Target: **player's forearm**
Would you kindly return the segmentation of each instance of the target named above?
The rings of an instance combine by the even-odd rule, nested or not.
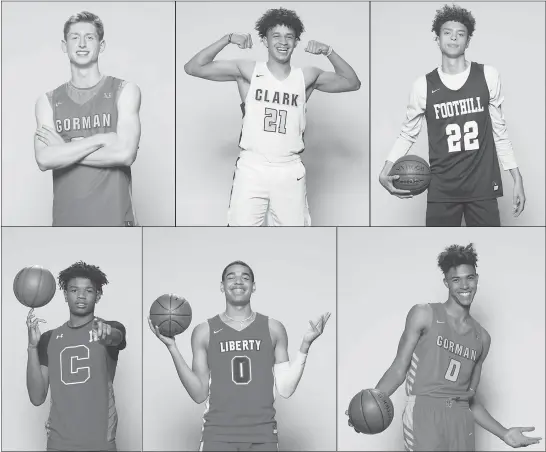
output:
[[[37,149],[35,155],[38,166],[42,171],[62,169],[76,163],[90,154],[101,148],[104,144],[101,140],[102,133],[89,137],[57,145],[47,146]]]
[[[521,174],[518,167],[509,170],[511,175],[513,179],[515,184],[523,183],[522,175]]]
[[[398,388],[405,380],[406,373],[393,366],[391,366],[386,372],[380,380],[376,386],[376,388],[386,394],[390,397]]]
[[[122,142],[119,138],[112,144],[101,148],[79,161],[78,164],[87,166],[98,167],[130,166],[136,159],[137,150],[134,147]]]
[[[224,36],[217,41],[200,51],[193,57],[184,65],[184,70],[188,75],[197,76],[199,75],[199,69],[207,64],[211,63],[214,59],[229,43],[229,34]]]
[[[198,377],[187,364],[175,344],[175,345],[168,347],[168,349],[171,355],[180,380],[186,390],[192,399],[197,403],[201,403],[205,401],[207,397],[206,390],[203,386],[201,381]]]
[[[300,349],[300,351],[292,362],[287,361],[283,363],[277,364],[274,367],[275,381],[278,393],[284,398],[289,398],[295,391],[303,374],[307,357],[307,354],[302,353]]]
[[[37,348],[29,346],[28,350],[27,367],[26,377],[27,389],[31,403],[36,406],[43,404],[47,396],[47,390],[41,370],[39,361]]]
[[[508,430],[492,417],[490,413],[485,409],[485,407],[474,398],[471,404],[470,408],[474,416],[475,421],[483,428],[501,439],[502,439]]]
[[[340,56],[333,50],[328,58],[332,65],[336,74],[346,79],[348,83],[347,87],[347,91],[352,91],[357,90],[361,87],[361,83],[356,73],[352,67]]]

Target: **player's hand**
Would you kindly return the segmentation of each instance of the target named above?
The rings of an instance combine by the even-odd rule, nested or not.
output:
[[[399,189],[393,186],[393,181],[399,179],[399,175],[390,176],[386,175],[380,175],[379,180],[381,184],[390,194],[398,197],[402,199],[412,198],[413,196],[409,190]]]
[[[330,47],[326,44],[314,40],[310,40],[312,41],[309,41],[304,51],[315,55],[319,55],[321,54],[325,55],[327,54]]]
[[[36,137],[42,142],[48,146],[59,145],[65,143],[62,137],[57,133],[55,129],[45,125],[42,125],[42,127],[38,128],[35,133]]]
[[[172,338],[165,336],[161,334],[158,327],[153,325],[150,318],[148,316],[148,320],[149,326],[153,333],[168,347],[170,347],[176,345],[175,339],[174,337]]]
[[[348,420],[348,426],[353,428],[355,431],[355,432],[359,433],[356,428],[355,428],[351,422],[350,417]],[[347,416],[349,416],[349,413],[347,409],[345,412],[346,417]]]
[[[318,338],[323,332],[327,322],[330,317],[331,313],[327,312],[319,317],[316,321],[309,321],[310,326],[309,330],[305,334],[303,340],[304,343],[310,346],[316,338]]]
[[[110,347],[113,343],[112,327],[108,324],[101,320],[97,318],[95,318],[92,326],[93,340]]]
[[[509,429],[502,439],[503,439],[505,443],[514,448],[525,447],[534,444],[538,444],[542,438],[538,437],[528,437],[522,434],[525,432],[535,431],[535,427],[514,427]]]
[[[250,34],[246,33],[232,33],[230,41],[231,43],[236,45],[241,49],[248,49],[252,48],[253,44],[252,39]]]
[[[31,308],[27,316],[26,323],[28,331],[29,346],[37,347],[41,336],[41,333],[39,327],[39,322],[46,323],[46,321],[39,318],[35,318],[33,313],[35,308]]]
[[[516,219],[523,212],[525,205],[526,199],[522,180],[520,180],[514,184],[513,193],[513,215]]]

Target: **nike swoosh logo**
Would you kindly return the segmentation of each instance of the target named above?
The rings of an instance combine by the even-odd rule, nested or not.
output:
[[[256,77],[261,77],[264,75],[262,74],[257,74]]]
[[[442,322],[437,320],[436,322],[442,324],[446,322]]]
[[[297,178],[297,181],[301,180],[301,178],[302,180],[304,176],[303,176],[299,178]]]
[[[432,90],[432,94],[433,94],[441,89],[439,88],[435,90]]]
[[[223,330],[223,327],[222,329],[215,331],[213,331],[213,334],[216,334]]]

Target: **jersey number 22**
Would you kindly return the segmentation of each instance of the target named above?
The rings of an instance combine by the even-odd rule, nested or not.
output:
[[[476,121],[469,121],[464,124],[463,129],[464,136],[462,140],[464,144],[463,149],[466,151],[471,151],[479,149],[478,132],[478,125]],[[461,127],[457,124],[451,124],[446,127],[446,132],[448,144],[448,152],[459,152],[462,150],[461,145]]]

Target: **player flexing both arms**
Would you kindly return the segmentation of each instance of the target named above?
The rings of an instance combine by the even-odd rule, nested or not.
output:
[[[513,199],[513,216],[518,217],[524,209],[525,197],[522,177],[516,162],[501,107],[504,100],[498,71],[492,67],[465,60],[465,53],[475,28],[475,20],[469,11],[460,7],[447,5],[437,11],[432,28],[442,55],[442,65],[425,76],[420,77],[413,86],[402,130],[390,153],[379,178],[382,185],[392,194],[402,198],[411,197],[409,191],[397,189],[393,186],[393,179],[399,176],[388,176],[394,162],[408,152],[418,137],[424,116],[428,126],[429,155],[432,177],[428,192],[426,226],[460,226],[463,215],[467,226],[501,226],[497,198],[503,195],[503,190],[498,158],[504,170],[509,170],[514,180]]]
[[[475,451],[474,436],[474,421],[512,447],[520,447],[538,443],[540,439],[527,437],[521,433],[535,429],[517,427],[506,429],[494,419],[476,397],[482,366],[487,356],[491,340],[490,335],[470,314],[470,308],[478,287],[477,256],[472,244],[465,247],[452,245],[439,255],[438,264],[444,275],[444,283],[448,290],[448,300],[444,303],[416,305],[409,311],[395,360],[375,387],[390,396],[405,380],[408,403],[403,414],[403,433],[406,450]]]
[[[252,48],[251,34],[230,33],[196,54],[185,66],[185,71],[190,75],[214,81],[236,81],[242,102],[243,122],[239,145],[241,150],[236,166],[228,214],[229,226],[259,226],[265,224],[280,226],[284,225],[297,226],[311,225],[307,201],[305,171],[300,155],[304,149],[304,136],[307,102],[313,90],[336,93],[359,90],[360,82],[354,70],[329,45],[310,40],[305,51],[317,55],[325,55],[331,63],[335,72],[324,71],[316,67],[296,68],[291,66],[291,57],[304,30],[303,24],[294,11],[280,8],[268,10],[256,23],[258,34],[268,51],[268,63],[243,60],[214,60],[218,53],[229,44],[234,44],[243,49]]]
[[[245,262],[237,261],[230,264],[224,269],[220,288],[226,299],[226,311],[195,327],[191,337],[193,356],[192,369],[187,365],[177,347],[175,339],[162,336],[149,320],[150,328],[167,347],[172,357],[180,379],[191,398],[197,403],[207,402],[204,417],[201,451],[278,451],[278,442],[274,403],[274,386],[282,397],[287,398],[293,394],[303,373],[308,351],[315,339],[321,335],[331,313],[327,313],[311,324],[310,328],[305,334],[297,357],[290,363],[287,349],[288,341],[286,330],[280,322],[253,311],[250,305],[250,298],[256,287],[252,270]]]
[[[35,110],[37,125],[34,142],[36,160],[41,171],[53,170],[53,226],[134,226],[136,222],[131,193],[131,166],[136,158],[140,134],[140,123],[139,114],[141,97],[138,85],[99,73],[98,56],[105,48],[103,23],[96,15],[84,11],[69,18],[64,27],[63,51],[68,55],[71,71],[71,80],[39,98]]]
[[[32,308],[28,314],[27,325],[29,337],[27,371],[27,388],[31,402],[36,406],[43,404],[51,387],[51,405],[49,418],[46,426],[48,451],[116,451],[115,437],[118,419],[114,399],[113,384],[119,353],[126,346],[124,326],[118,322],[105,320],[95,317],[95,305],[101,298],[103,285],[108,283],[106,276],[98,267],[79,262],[59,273],[59,287],[63,290],[70,314],[69,321],[57,328],[40,334],[39,323],[46,321],[34,317]]]

